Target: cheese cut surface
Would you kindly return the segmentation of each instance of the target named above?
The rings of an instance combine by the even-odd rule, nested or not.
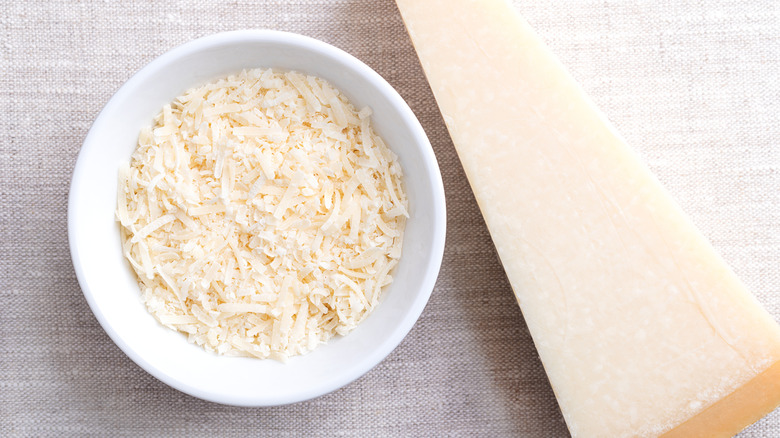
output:
[[[396,0],[466,172],[573,437],[708,437],[731,436],[776,407],[780,400],[780,327],[752,296],[531,29],[505,0]]]

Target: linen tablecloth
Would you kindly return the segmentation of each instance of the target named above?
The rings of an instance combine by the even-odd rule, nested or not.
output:
[[[516,302],[393,0],[151,1],[0,1],[0,7],[0,435],[5,436],[487,436],[568,437],[568,433]],[[136,366],[109,339],[90,312],[74,275],[67,244],[66,209],[71,173],[80,145],[97,113],[122,83],[157,55],[191,39],[225,30],[265,28],[296,32],[326,41],[358,57],[385,77],[409,103],[429,135],[443,174],[448,206],[448,240],[440,276],[427,308],[410,334],[390,356],[361,379],[327,396],[290,406],[257,409],[229,407],[202,401],[171,389]],[[767,309],[780,320],[780,3],[772,0],[516,0],[516,7],[525,15]],[[780,437],[780,412],[774,412],[742,433],[741,437]]]

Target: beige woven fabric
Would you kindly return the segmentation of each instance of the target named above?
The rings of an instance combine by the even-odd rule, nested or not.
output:
[[[0,1],[0,316],[0,436],[15,436],[489,436],[564,437],[569,435],[449,138],[392,0],[152,1]],[[200,36],[240,28],[268,28],[298,32],[337,45],[368,63],[396,87],[417,114],[431,139],[442,170],[448,203],[448,241],[440,277],[428,306],[412,332],[391,356],[355,383],[319,399],[294,405],[267,409],[233,408],[201,401],[167,387],[136,366],[109,339],[91,314],[76,281],[67,246],[66,203],[72,167],[89,126],[112,93],[140,67],[174,46]],[[518,7],[555,50],[767,308],[780,321],[780,2],[771,0],[517,0]],[[741,434],[742,438],[780,436],[780,412],[775,412]]]

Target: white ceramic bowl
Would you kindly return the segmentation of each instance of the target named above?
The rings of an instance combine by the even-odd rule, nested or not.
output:
[[[75,270],[85,297],[96,317],[113,341],[138,365],[168,385],[199,398],[230,405],[265,406],[293,403],[320,396],[350,383],[379,363],[398,345],[417,320],[432,292],[442,259],[445,236],[445,199],[440,173],[430,144],[416,117],[395,90],[373,70],[350,55],[328,44],[303,36],[275,31],[239,31],[219,34],[195,40],[167,52],[139,71],[111,98],[90,129],[79,154],[70,189],[68,217],[69,242]],[[128,161],[136,143],[139,131],[165,104],[189,88],[227,74],[254,67],[269,67],[300,71],[324,78],[343,91],[357,107],[371,106],[375,130],[398,156],[404,171],[411,216],[407,223],[403,252],[392,283],[374,312],[348,336],[336,338],[307,355],[294,357],[286,365],[272,360],[218,356],[189,343],[183,335],[159,325],[142,304],[136,279],[121,253],[118,225],[114,218],[117,189],[117,174],[120,163]]]

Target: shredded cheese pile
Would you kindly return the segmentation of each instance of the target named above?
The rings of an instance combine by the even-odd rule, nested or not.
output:
[[[358,112],[339,91],[322,79],[293,72],[253,69],[190,90],[163,108],[151,127],[143,128],[130,163],[120,168],[117,213],[125,255],[137,274],[145,306],[165,326],[186,333],[190,341],[216,353],[281,359],[306,352],[334,336],[349,333],[377,304],[383,287],[392,281],[391,271],[400,257],[408,205],[402,184],[402,172],[396,157],[371,128],[369,107]]]

